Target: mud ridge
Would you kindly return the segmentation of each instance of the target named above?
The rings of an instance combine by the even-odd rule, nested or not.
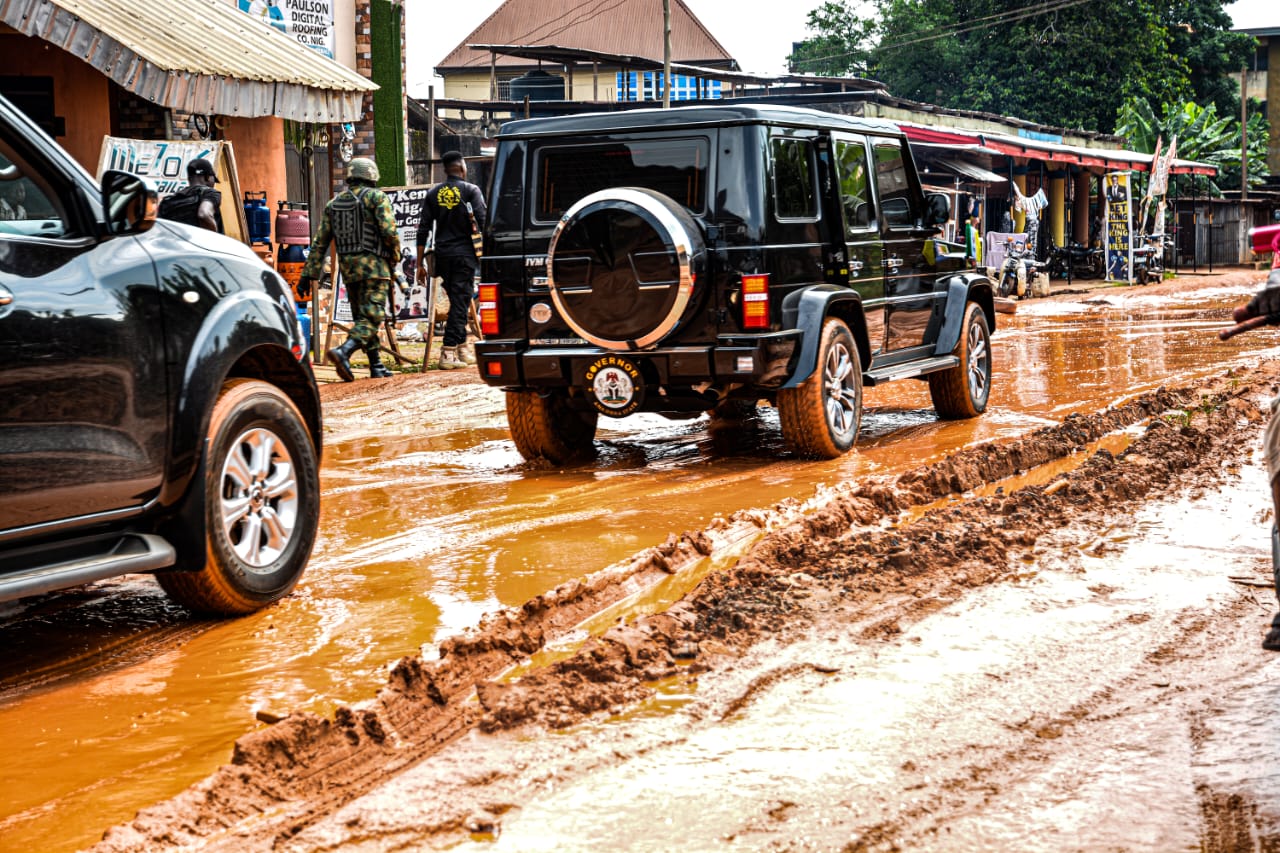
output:
[[[854,598],[886,591],[911,595],[915,608],[1009,576],[1011,551],[1031,545],[1044,530],[1148,497],[1178,474],[1211,459],[1262,417],[1251,396],[1276,379],[1276,370],[1266,366],[1223,379],[1215,389],[1162,389],[1101,413],[1076,415],[1015,442],[974,447],[896,478],[829,489],[807,504],[794,501],[717,520],[704,531],[674,537],[614,566],[559,586],[518,608],[490,614],[474,629],[440,644],[435,661],[419,653],[398,661],[375,699],[337,710],[331,719],[299,713],[237,740],[231,763],[176,797],[141,811],[133,822],[110,829],[94,851],[135,851],[199,845],[203,849],[271,847],[405,767],[426,758],[473,727],[492,730],[537,723],[558,728],[649,695],[648,683],[675,673],[678,661],[696,660],[686,673],[707,669],[698,652],[713,643],[742,648],[804,615],[809,588],[817,585]],[[494,679],[594,613],[706,558],[749,541],[771,530],[736,567],[709,576],[668,611],[614,626],[567,659],[509,681]],[[1116,457],[1102,450],[1068,477],[1065,486],[1037,487],[934,511],[905,528],[890,524],[899,513],[1066,456],[1109,433],[1149,420],[1150,428],[1128,451]],[[874,629],[879,635],[895,632],[891,622]]]

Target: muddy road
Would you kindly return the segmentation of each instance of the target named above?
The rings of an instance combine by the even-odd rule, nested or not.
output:
[[[0,725],[19,733],[0,772],[0,849],[77,850],[109,833],[101,849],[147,850],[185,843],[208,849],[622,849],[1165,848],[1274,837],[1273,663],[1256,649],[1270,612],[1265,478],[1255,448],[1279,339],[1267,332],[1219,344],[1213,333],[1263,275],[1242,271],[1130,290],[1097,290],[1026,303],[995,334],[996,376],[989,412],[974,422],[938,423],[918,382],[868,390],[859,452],[827,464],[787,459],[772,411],[734,437],[709,433],[706,422],[632,418],[603,433],[599,460],[569,472],[524,465],[506,439],[501,396],[463,377],[433,375],[325,388],[328,434],[322,538],[297,594],[268,612],[233,622],[195,622],[141,577],[23,603],[0,614]]]

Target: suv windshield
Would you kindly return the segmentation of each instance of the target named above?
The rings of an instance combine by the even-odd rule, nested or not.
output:
[[[641,187],[662,193],[695,213],[704,211],[709,143],[705,137],[685,139],[664,139],[623,141],[594,145],[542,147],[537,153],[534,165],[535,201],[534,220],[542,222],[555,222],[566,209],[581,198],[598,190],[615,187]]]

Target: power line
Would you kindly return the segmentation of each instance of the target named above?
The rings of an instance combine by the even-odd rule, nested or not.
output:
[[[875,46],[874,50],[890,50],[990,28],[1058,11],[1085,3],[1091,0],[1049,0],[1036,7],[1019,10],[1011,14],[1003,13],[981,17],[952,27],[939,30],[929,35],[897,41],[883,42]],[[852,50],[816,57],[807,58],[797,61],[797,65],[811,64],[854,55],[860,51]]]

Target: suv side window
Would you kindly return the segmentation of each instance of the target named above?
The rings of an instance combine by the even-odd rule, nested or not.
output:
[[[779,220],[816,220],[818,216],[815,161],[812,145],[808,139],[773,137],[770,141],[770,150],[773,163],[773,188],[775,216]]]
[[[42,187],[39,175],[34,173],[4,141],[0,139],[0,235],[13,235],[58,238],[67,234],[66,218],[54,193]]]
[[[844,215],[846,237],[852,238],[856,234],[877,227],[877,220],[869,189],[869,171],[865,145],[860,141],[841,140],[835,141],[835,148],[840,185],[840,192]]]
[[[889,228],[910,226],[920,218],[920,211],[914,210],[901,143],[894,139],[875,142],[876,177],[882,215],[885,223]]]

